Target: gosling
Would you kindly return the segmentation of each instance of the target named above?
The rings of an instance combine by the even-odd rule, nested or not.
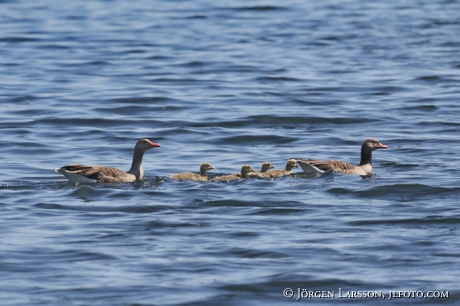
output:
[[[244,179],[248,178],[248,173],[256,171],[253,169],[248,165],[243,165],[241,169],[241,173],[237,174],[233,174],[216,177],[211,180],[223,181],[222,180],[228,181],[233,180],[235,180],[240,178],[244,178]]]
[[[256,177],[264,174],[265,173],[270,169],[275,168],[270,162],[265,162],[262,164],[261,171],[259,172],[257,171],[248,173],[248,177]]]
[[[285,169],[286,170],[273,170],[260,175],[258,176],[265,178],[281,177],[292,173],[292,168],[298,168],[298,166],[295,160],[291,159],[289,159],[286,164]]]
[[[200,166],[200,174],[193,173],[191,172],[187,172],[178,174],[174,174],[170,176],[172,179],[181,180],[203,181],[208,181],[207,172],[209,170],[215,169],[209,163],[205,162],[203,162]]]

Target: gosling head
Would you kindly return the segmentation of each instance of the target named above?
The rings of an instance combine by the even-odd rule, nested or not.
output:
[[[262,165],[261,170],[260,172],[264,173],[270,169],[275,168],[270,162],[264,162]]]
[[[286,170],[289,171],[293,168],[296,167],[294,168],[298,168],[298,166],[295,160],[293,159],[289,159],[287,162],[286,166]]]
[[[201,162],[200,169],[200,173],[203,175],[205,175],[208,170],[216,169],[207,162],[203,162],[202,164]]]
[[[241,169],[241,176],[242,178],[246,178],[248,173],[251,172],[256,172],[248,165],[243,165]]]

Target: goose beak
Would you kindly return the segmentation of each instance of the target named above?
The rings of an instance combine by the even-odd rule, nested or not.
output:
[[[381,143],[379,143],[378,149],[386,149],[389,148],[385,145]]]
[[[159,147],[161,147],[161,145],[157,143],[151,142],[149,143],[150,147],[150,148]]]

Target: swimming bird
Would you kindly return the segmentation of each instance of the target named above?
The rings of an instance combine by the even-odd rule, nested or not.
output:
[[[279,177],[291,174],[292,172],[292,168],[298,168],[298,165],[297,165],[295,160],[291,159],[289,159],[286,164],[285,169],[285,170],[280,169],[276,170],[272,170],[268,172],[261,174],[260,177],[266,178]]]
[[[208,180],[206,172],[209,170],[214,169],[209,163],[205,162],[202,162],[200,166],[200,174],[192,173],[193,172],[188,172],[177,174],[171,175],[170,177],[177,180],[187,180],[202,181],[206,181]]]
[[[240,178],[244,178],[244,179],[248,178],[248,173],[253,172],[255,172],[254,168],[253,170],[249,165],[243,165],[241,169],[240,173],[236,174],[225,175],[223,176],[215,177],[211,180],[227,180],[225,181],[235,180]]]
[[[248,176],[255,177],[267,172],[269,169],[276,168],[269,162],[264,162],[261,167],[261,171],[259,172],[257,171],[248,173]]]
[[[152,142],[147,139],[141,139],[136,144],[134,150],[132,164],[130,170],[126,172],[118,168],[103,166],[87,166],[80,164],[69,164],[69,165],[54,169],[54,171],[61,173],[71,182],[90,183],[117,183],[132,182],[143,179],[144,175],[142,164],[143,155],[148,150],[155,147],[160,147],[160,144]]]
[[[388,147],[384,145],[375,139],[371,138],[365,140],[362,145],[361,150],[361,160],[359,165],[357,166],[351,164],[343,161],[333,160],[317,160],[311,159],[293,158],[302,168],[305,173],[312,174],[320,174],[326,171],[331,170],[344,174],[359,175],[364,176],[368,176],[372,174],[372,151],[379,149],[387,149]]]

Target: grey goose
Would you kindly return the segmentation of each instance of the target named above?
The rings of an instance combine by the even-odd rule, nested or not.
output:
[[[367,176],[372,175],[372,151],[380,149],[385,149],[389,148],[375,139],[369,138],[364,141],[361,148],[361,159],[359,165],[356,166],[343,161],[333,160],[321,160],[297,158],[293,158],[301,167],[306,174],[320,174],[330,170],[344,174]]]
[[[132,182],[144,179],[144,173],[142,163],[144,153],[148,150],[155,147],[160,147],[160,144],[152,142],[147,139],[141,139],[136,144],[134,150],[132,164],[130,170],[126,172],[120,169],[114,167],[100,166],[88,166],[80,164],[69,164],[69,165],[54,169],[54,171],[61,173],[71,182],[90,183],[117,183]]]

